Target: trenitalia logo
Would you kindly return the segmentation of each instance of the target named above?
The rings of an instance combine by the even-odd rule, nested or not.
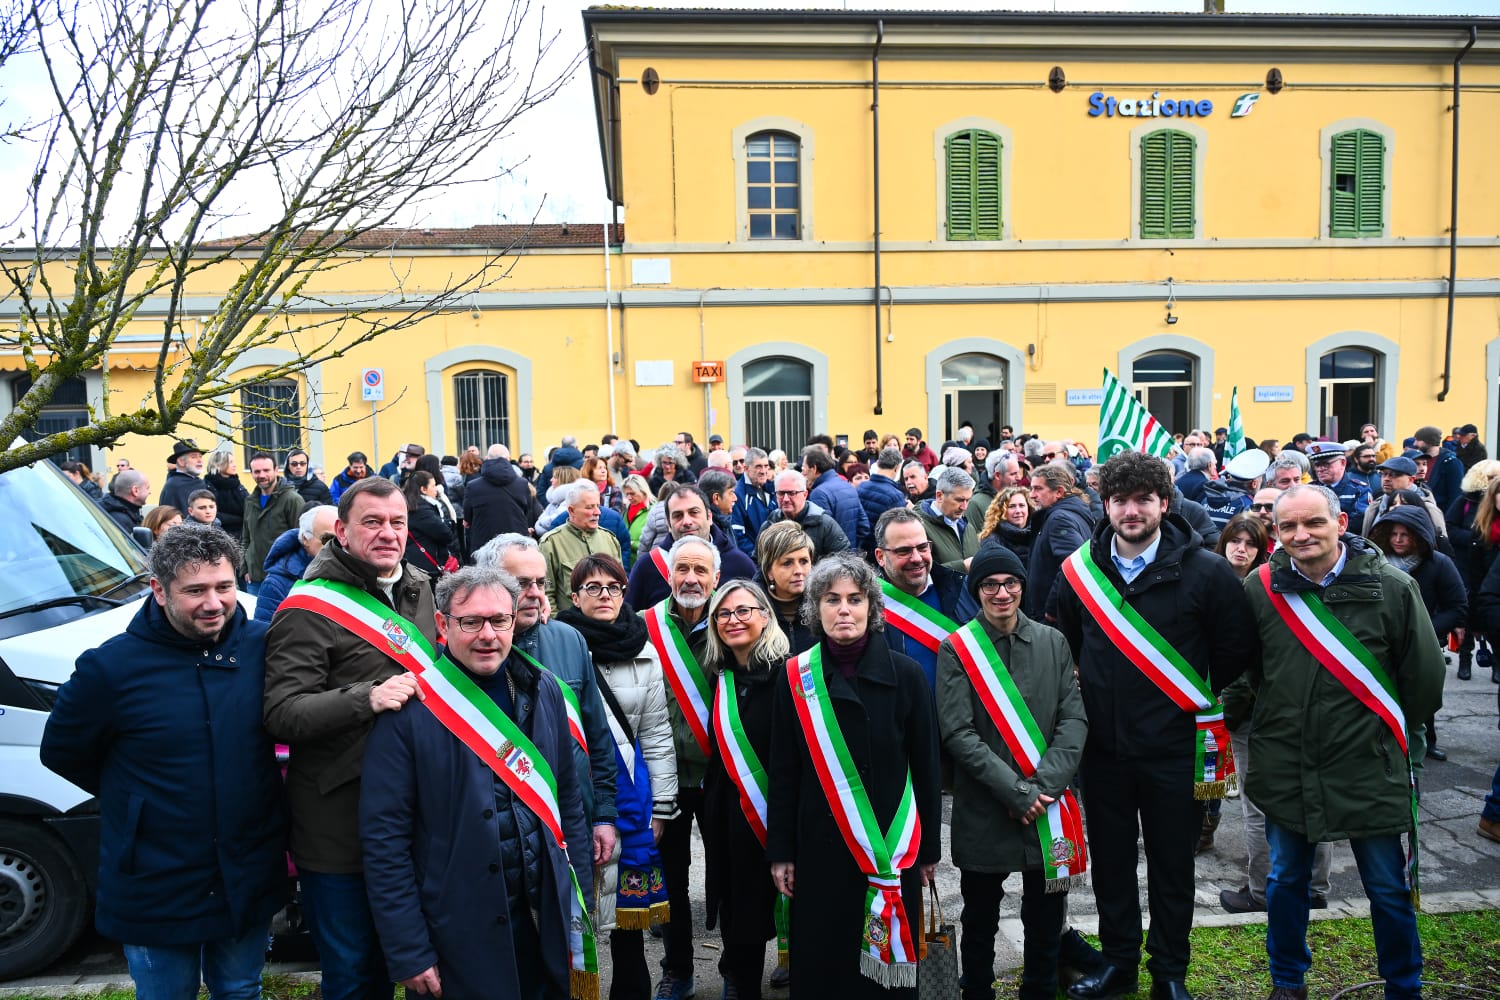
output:
[[[1260,95],[1254,92],[1241,94],[1236,100],[1230,114],[1230,118],[1238,118],[1248,116],[1253,109]]]

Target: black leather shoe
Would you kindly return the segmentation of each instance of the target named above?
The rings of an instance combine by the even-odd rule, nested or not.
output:
[[[1067,990],[1067,995],[1075,1000],[1099,1000],[1134,993],[1139,989],[1138,972],[1133,969],[1129,970],[1107,964],[1103,971],[1096,975],[1088,976],[1080,980]]]
[[[1187,990],[1183,981],[1171,980],[1154,980],[1151,990],[1151,1000],[1194,1000]]]
[[[1432,745],[1427,748],[1425,756],[1430,759],[1440,762],[1445,762],[1447,758],[1446,750],[1436,745]]]

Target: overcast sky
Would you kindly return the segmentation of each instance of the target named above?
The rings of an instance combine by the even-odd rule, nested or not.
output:
[[[479,184],[448,194],[409,214],[409,223],[432,227],[461,227],[483,223],[541,221],[601,222],[610,215],[604,192],[590,82],[586,69],[577,70],[555,99],[519,118],[511,135],[475,164],[477,175],[492,174],[502,166],[513,168],[506,180]],[[921,0],[796,0],[792,2],[747,3],[733,0],[656,0],[647,5],[659,8],[716,7],[742,9],[795,8],[874,10],[1014,10],[1200,12],[1203,0],[1009,0],[928,2]],[[1296,12],[1307,13],[1470,14],[1500,16],[1500,0],[1230,0],[1226,2],[1230,13]],[[34,166],[34,149],[0,142],[0,218],[10,220],[22,213],[26,180]],[[573,0],[531,0],[560,34],[557,57],[565,62],[584,48],[582,12],[590,5]],[[45,107],[46,93],[14,63],[0,74],[0,97],[7,105]],[[506,0],[493,0],[497,27],[507,6]],[[254,230],[254,220],[246,217],[244,226],[228,225],[242,232]],[[235,235],[221,230],[212,236]]]

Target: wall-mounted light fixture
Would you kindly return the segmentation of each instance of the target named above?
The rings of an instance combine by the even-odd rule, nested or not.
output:
[[[1173,313],[1175,304],[1174,283],[1173,279],[1170,275],[1166,280],[1168,292],[1166,304],[1166,312],[1165,321],[1167,325],[1175,325],[1178,321],[1179,317]]]

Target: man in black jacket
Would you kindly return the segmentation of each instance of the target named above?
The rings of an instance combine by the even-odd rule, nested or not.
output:
[[[490,446],[478,476],[466,485],[463,503],[463,512],[468,550],[473,553],[494,537],[508,533],[527,535],[533,518],[529,515],[532,504],[532,494],[526,481],[510,461],[508,451],[504,445],[497,444]]]
[[[128,469],[118,473],[114,478],[110,494],[98,502],[102,510],[129,535],[132,528],[143,524],[142,508],[148,497],[150,486],[145,474],[137,470]]]
[[[1058,465],[1049,464],[1038,467],[1032,474],[1030,494],[1037,511],[1032,520],[1035,536],[1030,555],[1027,586],[1023,598],[1023,612],[1036,621],[1042,621],[1060,568],[1064,560],[1087,541],[1093,529],[1093,521],[1083,494],[1071,469]]]
[[[1157,677],[1176,670],[1187,688],[1217,692],[1241,674],[1258,654],[1257,630],[1241,583],[1223,559],[1201,549],[1187,524],[1170,511],[1173,483],[1160,460],[1134,451],[1115,455],[1100,470],[1100,489],[1108,519],[1064,570],[1056,597],[1058,622],[1076,661],[1090,726],[1081,772],[1086,798],[1089,844],[1105,971],[1082,979],[1068,991],[1075,1000],[1101,1000],[1137,990],[1141,932],[1137,877],[1137,829],[1144,834],[1152,922],[1146,944],[1153,1000],[1191,1000],[1185,986],[1194,898],[1194,851],[1201,824],[1202,803],[1194,797],[1224,794],[1195,770],[1198,730],[1194,711],[1183,709],[1139,664],[1153,665]],[[1129,635],[1130,617],[1103,613],[1121,600],[1151,631]]]
[[[295,449],[288,453],[283,474],[286,482],[293,487],[302,498],[305,504],[316,505],[332,505],[334,501],[328,485],[311,473],[309,453],[301,449]]]

